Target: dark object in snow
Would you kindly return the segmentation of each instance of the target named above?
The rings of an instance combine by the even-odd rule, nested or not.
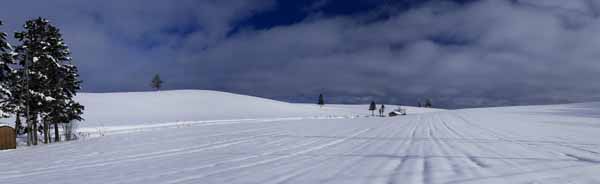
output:
[[[377,110],[376,105],[374,101],[372,101],[369,107],[369,111],[371,111],[372,115],[373,117],[374,115],[374,111]]]
[[[325,105],[324,98],[322,94],[320,94],[318,100],[318,105],[322,107],[323,106]]]
[[[12,127],[4,125],[0,125],[0,150],[12,149],[16,149],[16,138],[15,131]]]
[[[432,100],[431,99],[427,99],[424,106],[427,108],[432,108],[433,107],[432,102]]]
[[[152,87],[158,91],[161,89],[162,85],[165,82],[160,78],[159,74],[156,74],[153,78],[151,84]]]
[[[399,108],[393,111],[388,114],[390,118],[391,117],[401,115],[407,115],[406,110],[406,109]]]
[[[381,117],[384,117],[385,108],[384,104],[382,104],[379,110],[379,113]]]

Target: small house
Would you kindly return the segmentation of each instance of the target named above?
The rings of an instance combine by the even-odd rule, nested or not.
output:
[[[17,144],[16,143],[16,137],[14,128],[11,127],[7,125],[0,124],[0,150],[12,149],[16,149]]]

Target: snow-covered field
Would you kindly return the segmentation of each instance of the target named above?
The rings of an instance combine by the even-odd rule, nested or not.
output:
[[[145,92],[113,93],[82,93],[76,99],[86,106],[86,110],[83,116],[86,121],[80,125],[83,132],[87,133],[98,134],[125,133],[133,131],[142,131],[150,129],[188,126],[192,125],[223,124],[291,120],[316,119],[329,119],[350,118],[369,115],[368,105],[329,105],[322,107],[312,104],[295,104],[223,92],[199,90],[179,90],[175,91]],[[407,109],[412,113],[420,113],[438,111],[438,109],[428,109],[408,107],[401,107]],[[397,106],[386,105],[389,110],[397,108]]]
[[[477,183],[600,183],[600,103],[472,109],[447,111],[432,109],[408,108],[409,115],[390,118],[376,117],[365,117],[367,106],[328,105],[323,108],[307,104],[292,104],[232,94],[207,91],[166,91],[155,93],[86,94],[79,97],[86,107],[86,122],[81,125],[85,131],[101,130],[109,133],[104,136],[88,138],[77,141],[0,152],[0,183],[236,183]]]

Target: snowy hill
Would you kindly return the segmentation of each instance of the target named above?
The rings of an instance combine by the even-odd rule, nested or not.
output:
[[[328,104],[322,107],[314,104],[298,104],[224,92],[204,90],[174,90],[170,91],[134,92],[108,93],[81,93],[76,96],[76,100],[85,106],[84,122],[79,123],[79,131],[88,134],[96,134],[119,133],[152,129],[198,125],[258,122],[284,120],[309,119],[328,119],[357,117],[371,115],[367,109],[368,105],[348,105]],[[430,109],[411,107],[402,107],[409,109],[409,113],[422,113],[439,111],[442,109]],[[4,119],[3,121],[11,125],[14,119]],[[388,105],[387,113],[393,109]]]
[[[84,117],[87,120],[82,125],[87,127],[106,126],[114,126],[147,124],[184,121],[212,120],[235,119],[289,117],[319,116],[332,115],[348,115],[348,112],[337,110],[331,110],[328,108],[321,109],[316,105],[300,105],[254,97],[216,91],[194,90],[177,90],[175,91],[143,92],[111,93],[83,93],[77,96],[77,100],[86,107]]]
[[[285,103],[258,98],[211,91],[171,91],[166,92],[94,94],[84,94],[78,97],[88,108],[87,122],[102,122],[114,126],[125,124],[142,128],[154,127],[143,131],[129,131],[76,141],[0,152],[0,183],[128,183],[309,183],[403,183],[426,184],[449,183],[556,183],[600,183],[600,103],[447,110],[409,108],[409,115],[389,118],[358,116],[352,114],[367,114],[365,106],[343,105],[329,105],[322,109],[314,105]],[[182,119],[192,121],[178,126],[162,126],[174,120]],[[236,109],[229,113],[229,107]],[[210,121],[217,118],[223,121]]]
[[[367,105],[327,105],[322,108],[314,104],[295,104],[248,96],[216,91],[198,90],[177,90],[173,91],[143,92],[111,93],[81,93],[75,99],[85,106],[84,122],[80,126],[87,127],[100,127],[142,125],[163,123],[193,121],[210,120],[262,119],[269,118],[327,117],[336,116],[351,116],[368,114]],[[411,112],[420,113],[437,110],[436,109],[418,110],[419,108],[413,108]]]

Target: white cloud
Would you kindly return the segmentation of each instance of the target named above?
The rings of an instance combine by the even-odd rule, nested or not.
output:
[[[581,100],[579,92],[584,93],[592,100],[599,96],[588,92],[591,87],[581,87],[592,85],[594,90],[600,90],[600,85],[594,84],[594,78],[587,79],[581,76],[591,76],[599,71],[600,64],[595,61],[600,52],[596,34],[599,24],[595,17],[575,11],[559,11],[529,2],[528,4],[489,0],[461,6],[445,3],[431,3],[419,8],[397,14],[391,18],[373,23],[364,23],[352,17],[339,17],[319,19],[288,26],[255,31],[237,36],[196,55],[193,60],[205,62],[215,62],[221,71],[231,71],[240,72],[229,76],[231,87],[259,80],[263,89],[280,88],[285,91],[272,91],[249,88],[242,91],[253,93],[276,95],[298,91],[305,93],[326,89],[342,94],[349,94],[381,96],[406,96],[403,100],[420,95],[445,99],[450,103],[456,103],[454,99],[476,98],[478,103],[496,104],[501,103],[550,103],[558,101]],[[573,27],[565,24],[565,17],[577,18],[579,26]],[[240,65],[250,69],[238,71]]]
[[[396,102],[413,103],[419,98],[432,97],[439,103],[465,105],[545,103],[599,99],[600,85],[595,79],[600,69],[600,44],[598,15],[600,4],[593,0],[572,0],[568,1],[550,0],[483,0],[463,5],[436,1],[405,11],[392,14],[390,18],[374,21],[365,21],[364,15],[328,17],[314,16],[300,23],[261,30],[245,29],[229,38],[225,36],[237,22],[255,13],[276,7],[273,1],[180,1],[176,4],[169,1],[139,1],[92,2],[68,1],[54,5],[48,3],[30,8],[44,16],[48,16],[60,24],[84,70],[84,75],[94,90],[109,89],[144,89],[153,72],[162,72],[170,86],[177,88],[207,88],[228,90],[272,97],[288,97],[325,91],[352,101],[378,96],[382,99],[392,99]],[[0,8],[0,12],[14,12],[0,17],[7,22],[23,22],[25,17],[37,16],[27,13]],[[171,29],[189,31],[185,34],[164,31]],[[73,8],[63,12],[65,6]]]

